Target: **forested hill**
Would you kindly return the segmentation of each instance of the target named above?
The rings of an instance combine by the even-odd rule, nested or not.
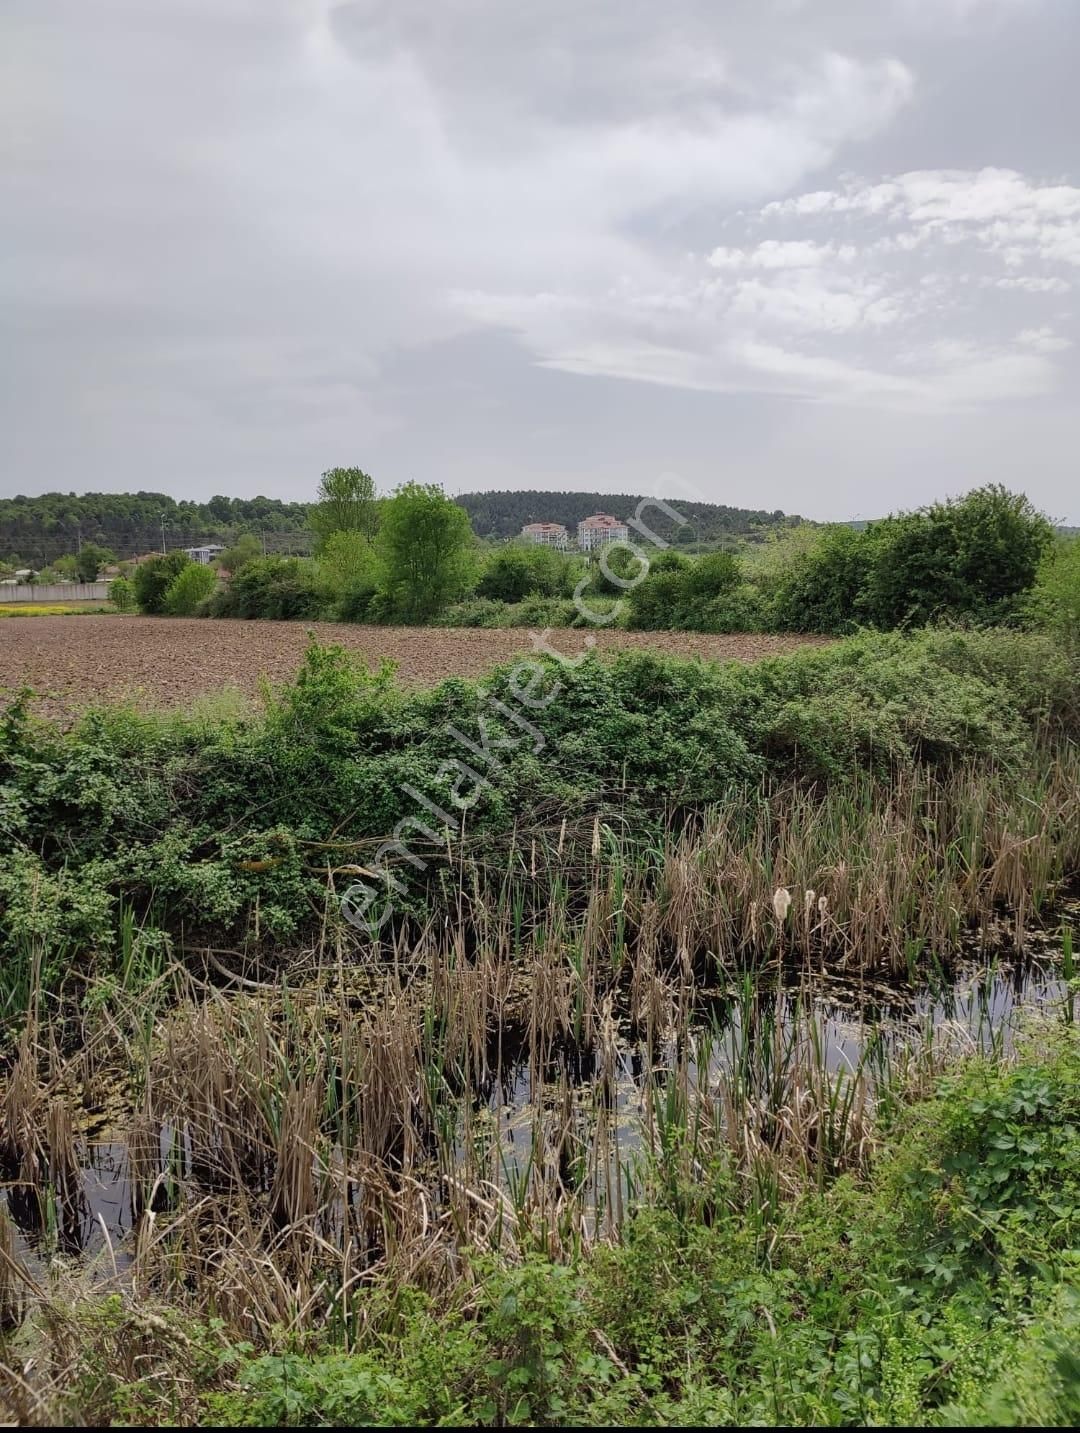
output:
[[[307,524],[309,505],[262,497],[244,498],[213,497],[207,502],[180,501],[161,493],[141,492],[130,494],[58,493],[0,499],[0,560],[16,559],[37,569],[92,542],[123,559],[161,548],[163,518],[165,545],[170,549],[208,542],[228,543],[245,531],[262,536],[267,551],[304,551],[309,539]],[[596,512],[608,512],[625,520],[634,515],[642,496],[527,490],[466,494],[457,498],[479,538],[515,538],[527,522],[560,521],[574,536],[578,521]],[[643,519],[659,536],[679,544],[710,543],[732,536],[757,536],[801,520],[778,511],[769,512],[674,499],[671,505],[688,521],[679,527],[654,507],[643,510]]]
[[[232,539],[243,531],[268,535],[267,548],[281,547],[274,537],[303,538],[306,530],[308,505],[261,497],[242,499],[215,496],[205,503],[181,501],[160,493],[140,492],[132,494],[56,493],[0,499],[0,558],[16,557],[37,568],[75,550],[80,542],[98,544],[122,559],[161,548],[164,517],[166,545],[171,548]]]
[[[625,521],[633,516],[639,503],[645,501],[642,496],[532,490],[473,493],[457,496],[456,501],[467,510],[474,530],[481,537],[511,538],[518,535],[525,523],[546,521],[563,523],[574,537],[578,522],[597,512],[607,512]],[[770,512],[670,498],[670,505],[688,521],[679,527],[654,508],[643,511],[642,520],[664,539],[679,543],[712,542],[731,536],[751,536],[802,521],[778,510]]]

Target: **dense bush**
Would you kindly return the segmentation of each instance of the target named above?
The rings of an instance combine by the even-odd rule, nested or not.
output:
[[[222,617],[257,618],[287,620],[297,619],[312,620],[322,615],[324,597],[313,564],[297,558],[265,557],[249,561],[211,601],[209,609],[212,616]]]
[[[446,608],[434,621],[434,625],[449,627],[484,628],[498,628],[517,625],[513,619],[519,608],[505,601],[487,597],[474,597]]]
[[[150,615],[158,615],[164,612],[166,596],[172,584],[182,571],[191,565],[191,560],[184,552],[174,552],[142,562],[135,569],[132,580],[136,602],[141,612]]]
[[[743,589],[741,564],[732,554],[725,552],[708,553],[695,560],[689,560],[673,552],[664,552],[652,559],[647,577],[627,591],[628,614],[627,625],[636,629],[655,629],[717,631],[738,631],[741,620],[757,622],[753,598]]]
[[[983,623],[1000,622],[1018,617],[1052,539],[1052,528],[1025,498],[993,485],[970,492],[966,497],[870,524],[864,531],[838,527],[827,530],[815,546],[796,556],[772,592],[770,622],[779,629],[842,633],[864,623],[884,629],[920,625],[942,618]]]
[[[872,525],[866,537],[876,551],[866,594],[869,619],[880,627],[920,625],[943,616],[982,622],[999,622],[1017,614],[1019,599],[1033,586],[1041,561],[1054,536],[1051,527],[1026,498],[994,485],[975,490],[960,500],[935,504],[918,512]]]
[[[553,597],[571,597],[582,568],[581,561],[552,548],[536,545],[512,544],[491,557],[476,586],[476,596],[509,604],[518,603],[530,596]]]
[[[588,579],[587,593],[591,596],[595,595],[619,597],[624,596],[641,581],[647,570],[646,563],[652,561],[654,550],[650,547],[647,553],[644,548],[637,549],[644,555],[645,563],[633,548],[638,544],[617,542],[601,549],[590,557],[587,571]]]
[[[193,562],[181,570],[170,585],[164,598],[164,611],[173,616],[190,616],[195,614],[215,589],[217,580],[214,570],[207,565]]]
[[[1074,653],[1080,650],[1080,537],[1057,542],[1044,556],[1028,604],[1028,616],[1036,624],[1050,631]]]
[[[873,569],[874,549],[866,534],[844,525],[824,529],[816,544],[808,549],[794,554],[776,573],[774,579],[766,588],[768,625],[775,630],[841,634],[867,621],[866,589]]]
[[[354,623],[366,623],[379,621],[383,605],[380,601],[377,582],[374,575],[369,573],[357,577],[346,583],[338,600],[334,616],[340,621]]]
[[[1036,731],[1080,731],[1080,679],[1074,662],[1051,640],[1020,633],[941,633],[869,636],[751,665],[714,666],[625,651],[608,663],[592,657],[571,668],[546,660],[539,688],[553,699],[515,724],[514,667],[501,668],[482,685],[452,679],[429,691],[397,693],[384,672],[373,678],[338,649],[313,646],[303,669],[260,720],[224,713],[214,719],[150,718],[123,712],[93,713],[67,735],[35,726],[17,702],[0,725],[0,785],[7,841],[23,854],[0,888],[0,923],[7,952],[34,931],[27,921],[48,918],[52,940],[70,940],[86,951],[110,946],[121,897],[171,927],[242,933],[256,907],[263,938],[294,939],[327,901],[325,873],[305,863],[299,841],[381,839],[411,807],[401,805],[404,784],[445,807],[448,756],[472,757],[452,731],[479,739],[479,714],[489,741],[507,743],[468,822],[474,842],[497,842],[535,810],[563,810],[570,818],[611,807],[643,827],[672,809],[699,808],[768,773],[814,780],[977,757],[1018,765],[1030,756]]]

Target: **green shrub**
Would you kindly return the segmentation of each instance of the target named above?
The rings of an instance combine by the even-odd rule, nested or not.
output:
[[[768,623],[775,630],[838,634],[849,632],[865,619],[865,592],[874,560],[871,542],[866,533],[844,526],[825,529],[813,548],[794,555],[775,579],[768,606]]]
[[[476,588],[476,596],[513,605],[531,596],[549,597],[570,597],[582,568],[581,561],[553,548],[537,545],[512,544],[496,553],[490,560],[482,573]]]
[[[760,624],[760,613],[751,589],[741,582],[742,570],[738,559],[728,552],[712,552],[693,560],[672,552],[663,552],[652,560],[647,577],[626,593],[628,617],[627,626],[641,630],[658,629],[726,632],[757,629]]]
[[[210,615],[218,617],[260,618],[282,620],[312,620],[324,615],[324,599],[312,562],[297,558],[266,557],[250,560],[210,602]]]
[[[484,597],[476,597],[450,606],[435,618],[433,625],[448,627],[498,628],[514,625],[513,616],[516,609],[502,601]]]
[[[108,590],[109,600],[118,611],[126,613],[134,611],[136,606],[136,594],[134,585],[129,578],[121,576],[114,579],[110,584]]]
[[[642,630],[673,630],[679,625],[683,611],[683,582],[691,560],[682,555],[669,550],[652,558],[647,578],[625,595],[628,605],[628,627]]]
[[[166,592],[163,606],[166,613],[173,616],[193,616],[214,590],[217,584],[216,574],[210,566],[198,563],[190,563],[176,576]]]
[[[1051,633],[1074,653],[1080,648],[1080,538],[1074,537],[1054,544],[1043,558],[1028,604],[1028,616],[1039,626]]]
[[[753,633],[765,630],[766,619],[764,602],[758,588],[748,583],[743,583],[738,586],[705,602],[702,608],[702,630],[715,633]]]
[[[335,615],[338,621],[350,623],[368,623],[376,620],[378,592],[376,578],[372,575],[364,575],[354,579],[347,584],[338,602]]]
[[[1003,1267],[1030,1274],[1049,1267],[1080,1240],[1080,1042],[1076,1026],[1060,1027],[1038,1059],[1003,1069],[998,1062],[974,1059],[942,1080],[936,1101],[921,1111],[903,1158],[890,1168],[891,1194],[911,1234],[908,1275],[938,1288],[981,1277]]]
[[[619,541],[602,548],[591,558],[587,571],[589,581],[585,592],[586,600],[595,595],[618,597],[626,596],[644,575],[646,568],[629,543]],[[650,550],[646,560],[652,559]]]
[[[132,580],[136,602],[141,612],[150,615],[161,615],[165,610],[165,601],[169,588],[184,569],[193,564],[186,553],[178,551],[147,560],[136,567]]]
[[[565,627],[582,624],[577,605],[570,599],[547,598],[535,594],[524,600],[510,611],[514,614],[510,625],[534,627],[541,629],[548,627]],[[592,603],[593,610],[599,610],[600,604]]]
[[[988,485],[958,499],[872,525],[867,534],[874,558],[864,597],[868,619],[879,627],[916,626],[945,616],[979,622],[1000,622],[1016,616],[1023,596],[1033,587],[1043,557],[1052,540],[1052,528],[1023,495],[1009,493],[999,485]]]
[[[982,623],[1013,621],[1021,612],[1051,538],[1051,527],[1024,497],[990,485],[973,491],[963,498],[870,524],[864,531],[840,525],[824,530],[813,546],[795,554],[780,568],[764,576],[768,624],[778,630],[844,633],[866,623],[883,629],[920,625],[943,618]]]

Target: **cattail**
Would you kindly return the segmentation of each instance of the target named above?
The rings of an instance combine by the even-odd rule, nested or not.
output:
[[[807,888],[804,894],[804,916],[808,921],[816,895],[813,889]]]
[[[827,896],[823,894],[818,900],[817,907],[820,920],[824,920],[828,910],[828,900]]]
[[[783,923],[786,919],[792,900],[790,892],[785,888],[779,888],[774,892],[773,901],[773,909],[778,921]]]

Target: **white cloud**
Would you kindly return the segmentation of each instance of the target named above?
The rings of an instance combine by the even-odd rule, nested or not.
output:
[[[742,386],[836,402],[944,409],[1029,400],[1055,390],[1062,376],[1052,360],[1068,351],[1073,341],[1041,318],[1038,306],[1069,290],[1070,235],[1080,236],[1080,190],[1060,183],[1041,185],[1010,169],[974,171],[920,171],[774,201],[741,216],[743,242],[728,241],[677,267],[649,267],[581,303],[547,294],[474,295],[462,301],[473,316],[512,327],[549,366],[722,391]],[[1016,328],[1018,305],[1039,320]]]
[[[770,239],[762,242],[752,249],[717,247],[708,257],[709,265],[721,269],[747,268],[768,270],[781,269],[798,269],[818,267],[834,256],[846,261],[856,256],[854,248],[848,245],[838,247],[832,244],[822,244],[811,241],[781,241]]]
[[[846,216],[878,216],[898,230],[879,242],[899,248],[913,248],[937,238],[952,244],[973,244],[1014,263],[1035,260],[1080,265],[1080,187],[1057,183],[1036,184],[1014,170],[987,168],[980,171],[935,170],[913,171],[892,180],[870,184],[853,181],[842,190],[822,191],[768,204],[761,211],[761,218],[774,221],[823,215]]]
[[[1070,292],[1071,284],[1062,278],[1055,276],[1051,277],[1030,275],[1015,277],[984,278],[980,281],[983,285],[1004,290],[1020,290],[1028,293],[1063,294]]]
[[[590,324],[608,327],[607,354],[618,349],[618,333],[636,346],[634,314],[652,313],[648,381],[724,389],[740,385],[834,401],[954,409],[1028,399],[1053,391],[1062,376],[1052,360],[1072,347],[1072,340],[1043,321],[1016,330],[1016,304],[1037,305],[1069,291],[1074,242],[1080,242],[1080,189],[1062,183],[1040,184],[1012,170],[917,171],[869,183],[853,180],[836,190],[817,190],[768,204],[741,217],[749,242],[726,242],[709,252],[704,263],[713,276],[704,280],[687,273],[650,302],[641,297],[617,299],[590,313]],[[556,335],[530,329],[548,364],[560,366]],[[575,334],[575,371],[583,371]],[[694,362],[674,361],[681,347]],[[634,370],[644,367],[637,346]]]
[[[1055,333],[1053,329],[1047,326],[1036,328],[1023,329],[1017,336],[1017,341],[1026,347],[1032,348],[1042,353],[1063,352],[1073,346],[1071,339]]]

